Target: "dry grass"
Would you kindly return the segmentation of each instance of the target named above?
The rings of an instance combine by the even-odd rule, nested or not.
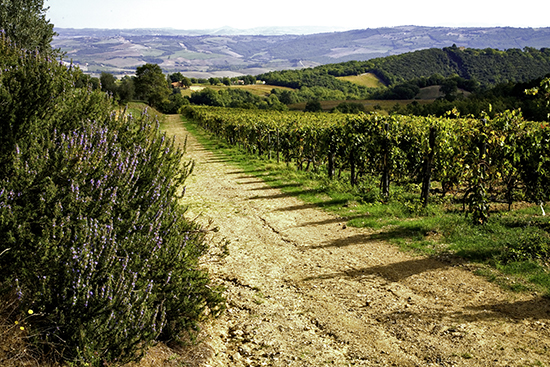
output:
[[[29,343],[29,333],[32,329],[29,327],[32,323],[32,317],[28,315],[19,315],[17,296],[13,294],[0,300],[0,366],[5,367],[59,367],[59,365],[47,360],[33,345]]]
[[[435,99],[441,97],[445,96],[444,95],[440,90],[441,86],[439,85],[434,85],[436,86],[431,86],[423,88],[421,88],[419,93],[418,93],[416,97],[423,100],[428,99]]]
[[[16,295],[0,300],[0,367],[67,367],[65,363],[58,363],[50,356],[45,355],[31,344],[29,340],[29,332],[31,332],[32,317],[25,315],[19,315]],[[204,343],[193,343],[189,341],[188,346],[183,347],[179,346],[169,347],[163,343],[159,343],[147,351],[143,359],[139,362],[130,362],[121,367],[177,367],[202,366],[212,357],[213,349]],[[201,341],[208,337],[204,330],[197,340]]]
[[[385,86],[383,82],[375,75],[372,73],[366,73],[361,75],[351,76],[337,77],[337,79],[348,81],[359,85],[371,88],[377,88]]]
[[[170,347],[163,343],[158,343],[158,344],[150,348],[140,362],[131,362],[122,366],[123,367],[195,367],[207,365],[207,361],[211,359],[214,352],[211,347],[204,343],[200,343],[196,345],[181,347]]]
[[[269,96],[273,89],[292,90],[292,88],[282,87],[264,84],[255,84],[251,85],[230,85],[232,86],[218,85],[215,86],[211,85],[194,85],[187,89],[182,89],[182,96],[190,96],[194,92],[207,88],[215,90],[222,90],[230,88],[235,89],[242,89],[248,91],[253,94],[258,96],[265,97]]]

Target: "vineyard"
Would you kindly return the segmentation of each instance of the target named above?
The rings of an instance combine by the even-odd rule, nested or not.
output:
[[[519,201],[539,204],[544,215],[543,203],[550,199],[550,130],[547,123],[525,121],[519,111],[509,111],[492,118],[475,119],[451,113],[445,118],[371,114],[354,115],[242,110],[205,107],[187,107],[183,112],[185,116],[197,122],[202,128],[251,153],[285,162],[299,170],[325,171],[329,178],[344,177],[354,186],[369,178],[379,183],[376,199],[383,202],[390,198],[393,185],[417,186],[420,193],[417,198],[418,207],[425,207],[436,192],[440,198],[450,195],[459,203],[477,225],[487,222],[491,205],[497,203],[512,204]]]

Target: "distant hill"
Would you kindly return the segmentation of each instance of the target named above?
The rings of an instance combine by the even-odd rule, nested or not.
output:
[[[347,64],[353,66],[352,70],[361,65],[364,71],[373,72],[388,85],[405,82],[420,78],[427,78],[435,74],[445,77],[456,75],[467,80],[474,79],[482,85],[493,85],[510,81],[517,82],[524,82],[535,79],[550,73],[550,48],[539,49],[528,47],[521,49],[513,48],[502,51],[491,48],[475,49],[454,46],[441,49],[428,49],[360,62],[345,63],[337,66],[345,68]],[[331,74],[343,72],[336,69]],[[352,73],[343,71],[347,75]]]
[[[273,36],[276,35],[307,35],[321,33],[335,32],[344,31],[340,27],[322,26],[306,26],[284,27],[260,27],[244,29],[239,29],[227,26],[223,27],[210,29],[191,29],[157,28],[116,29],[94,28],[77,29],[71,28],[55,28],[56,31],[64,36],[83,37],[104,37],[121,36],[149,36],[153,35],[172,36],[193,36],[216,35],[230,36],[243,35]]]
[[[379,99],[412,99],[425,87],[445,84],[449,91],[458,88],[471,92],[480,88],[485,89],[502,83],[515,82],[527,82],[550,74],[550,48],[537,49],[528,47],[524,49],[510,49],[503,51],[488,48],[480,50],[453,46],[440,49],[434,48],[363,61],[351,61],[340,63],[322,65],[306,69],[273,71],[255,76],[271,85],[288,87],[301,90],[305,88],[319,100],[327,99],[327,90],[340,92],[348,99],[374,98]],[[364,82],[358,82],[357,78],[342,78],[342,76],[375,76],[389,88],[375,90]],[[329,98],[334,98],[333,92]]]
[[[190,77],[255,75],[274,70],[295,69],[352,60],[367,60],[430,48],[457,46],[477,49],[492,48],[501,50],[526,47],[541,48],[550,47],[550,28],[460,28],[405,26],[401,27],[366,29],[341,32],[308,33],[316,29],[266,28],[242,31],[228,28],[211,30],[191,31],[164,29],[109,30],[103,29],[55,29],[59,34],[52,44],[66,52],[66,59],[80,65],[85,72],[96,74],[105,71],[120,75],[134,73],[136,67],[148,62],[159,64],[165,72],[170,73],[179,71]]]

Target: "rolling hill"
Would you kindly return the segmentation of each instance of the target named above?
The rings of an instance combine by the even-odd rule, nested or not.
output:
[[[295,69],[352,60],[367,60],[430,48],[440,48],[453,46],[481,49],[492,48],[501,50],[526,47],[541,48],[550,47],[550,28],[462,28],[404,26],[400,27],[367,29],[349,31],[306,34],[291,34],[306,31],[293,29],[258,29],[247,32],[228,29],[204,31],[182,31],[170,29],[113,30],[99,29],[55,29],[58,34],[52,45],[66,52],[65,60],[79,64],[85,72],[96,75],[104,71],[119,75],[134,74],[136,67],[148,62],[159,64],[166,73],[179,71],[190,77],[233,76],[246,74],[255,75],[274,70]]]

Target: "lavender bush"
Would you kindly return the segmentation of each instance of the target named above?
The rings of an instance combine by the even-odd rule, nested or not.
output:
[[[156,340],[178,340],[187,333],[194,333],[201,319],[207,315],[217,316],[224,308],[220,287],[212,286],[207,272],[199,268],[198,258],[208,250],[201,227],[185,218],[185,211],[178,203],[178,193],[192,168],[190,163],[182,164],[183,152],[159,132],[159,124],[145,114],[137,117],[113,113],[110,101],[102,93],[73,88],[70,70],[55,61],[10,47],[9,42],[2,38],[0,42],[0,95],[9,97],[0,107],[0,123],[3,134],[0,138],[0,280],[4,292],[17,292],[21,312],[32,309],[35,315],[29,334],[37,345],[56,353],[64,359],[94,365],[135,360]],[[40,105],[26,102],[33,98],[42,97]],[[46,69],[49,77],[41,76]]]

